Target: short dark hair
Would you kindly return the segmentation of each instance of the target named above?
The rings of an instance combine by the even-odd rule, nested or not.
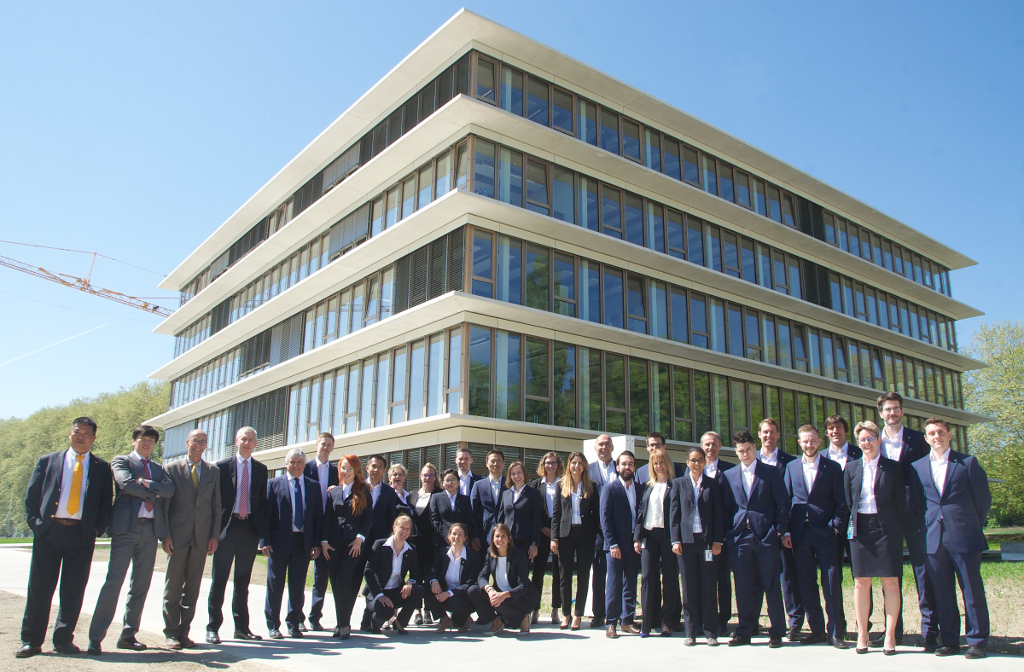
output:
[[[441,480],[443,481],[445,477],[449,475],[449,474],[453,475],[457,479],[459,479],[459,475],[458,471],[454,468],[448,468],[442,473]]]
[[[841,425],[846,433],[849,433],[849,425],[844,416],[837,414],[827,417],[825,424],[826,431],[833,427]]]
[[[698,446],[694,446],[689,449],[687,456],[689,456],[695,453],[699,454],[706,460],[707,457],[706,452],[702,447]]]
[[[748,429],[741,429],[733,434],[732,438],[734,446],[743,443],[747,443],[754,444],[754,437]]]
[[[160,432],[150,425],[140,425],[133,430],[132,439],[134,441],[140,438],[151,438],[155,441],[160,441]]]
[[[662,445],[666,445],[666,437],[662,433],[655,431],[646,434],[646,439],[654,438],[660,441]]]
[[[902,410],[903,402],[903,397],[895,391],[890,391],[881,395],[877,398],[876,405],[879,415],[882,411],[882,408],[885,402],[894,401],[898,403]]]
[[[619,459],[624,456],[628,456],[635,460],[635,455],[632,451],[624,450],[616,457],[615,462],[617,466],[619,463]]]
[[[72,421],[72,426],[77,425],[83,426],[87,426],[91,428],[94,435],[96,434],[98,427],[96,422],[92,418],[85,416],[80,417],[76,418]]]
[[[942,418],[936,417],[932,417],[923,422],[922,429],[930,425],[939,425],[945,428],[948,433],[950,429],[948,422]]]
[[[472,456],[472,452],[470,448],[469,447],[464,445],[460,445],[456,451],[456,455],[463,452],[468,453]]]
[[[497,448],[493,448],[488,451],[485,460],[492,455],[496,455],[500,457],[504,463],[505,457],[504,452]]]
[[[378,454],[373,455],[369,456],[367,462],[367,466],[371,462],[375,460],[379,461],[386,467],[388,466],[388,462],[382,455]]]

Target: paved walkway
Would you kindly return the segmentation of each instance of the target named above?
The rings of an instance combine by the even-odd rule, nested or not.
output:
[[[330,637],[330,633],[310,633],[304,638],[244,643],[226,639],[219,648],[237,658],[281,669],[307,672],[314,667],[342,664],[351,669],[414,670],[421,672],[462,669],[458,661],[485,660],[533,660],[544,672],[558,668],[574,669],[577,662],[589,672],[630,670],[638,665],[655,669],[665,666],[693,665],[705,670],[724,665],[740,670],[757,668],[759,672],[787,672],[827,668],[829,672],[905,672],[909,669],[948,671],[970,669],[1021,672],[1021,658],[996,654],[979,661],[965,661],[963,656],[939,659],[913,648],[899,648],[899,655],[885,658],[877,648],[865,656],[856,655],[853,649],[841,651],[822,645],[808,647],[787,643],[780,650],[769,650],[766,638],[755,639],[753,646],[730,649],[722,645],[715,650],[702,645],[686,649],[678,635],[671,638],[623,636],[613,641],[605,638],[603,629],[568,632],[543,622],[524,638],[510,633],[495,638],[484,636],[485,628],[477,625],[469,635],[439,635],[422,628],[412,628],[408,637],[391,634],[371,635],[357,632],[362,601],[358,601],[354,619],[356,627],[352,638],[344,643]],[[24,597],[26,591],[30,554],[29,548],[0,546],[0,590]],[[142,630],[159,635],[162,631],[161,601],[163,573],[156,573],[142,620]],[[266,636],[263,616],[265,588],[250,587],[249,608],[254,633]],[[83,609],[90,614],[106,573],[106,563],[93,563]],[[206,619],[204,607],[210,582],[205,579],[193,635],[202,636]],[[80,624],[75,641],[84,648],[87,643],[87,634]],[[229,586],[227,621],[220,634],[231,635]],[[202,664],[205,645],[188,653]],[[110,631],[116,635],[119,620],[115,620]],[[123,615],[123,595],[117,618]],[[48,640],[43,651],[51,651]],[[394,652],[387,659],[383,652]]]

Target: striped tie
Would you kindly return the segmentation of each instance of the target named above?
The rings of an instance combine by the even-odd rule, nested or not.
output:
[[[238,514],[240,518],[246,518],[249,514],[249,473],[248,460],[244,460],[241,480],[239,485],[241,490]]]

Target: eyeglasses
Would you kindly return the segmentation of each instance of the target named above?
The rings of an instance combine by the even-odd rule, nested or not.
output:
[[[865,444],[869,444],[878,442],[878,438],[873,436],[868,436],[866,437],[858,438],[858,443]]]
[[[424,480],[432,480],[436,478],[437,477],[433,474],[425,474],[420,477]]]

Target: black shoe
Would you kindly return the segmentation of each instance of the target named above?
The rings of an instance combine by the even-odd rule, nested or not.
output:
[[[42,653],[41,647],[28,644],[24,644],[16,651],[15,656],[17,658],[28,658]]]
[[[965,659],[979,659],[987,657],[987,649],[984,647],[972,645],[967,650],[965,654]]]
[[[235,630],[233,637],[234,639],[252,641],[261,641],[262,637],[251,632],[247,630],[247,631]]]
[[[183,647],[179,639],[174,637],[167,637],[165,640],[165,648],[172,650],[182,650]]]
[[[327,631],[321,624],[319,620],[310,619],[308,629],[310,631]]]
[[[409,635],[408,631],[398,620],[394,620],[392,627],[393,631],[400,635]]]
[[[782,648],[782,639],[780,635],[770,635],[769,640],[769,648]]]
[[[939,647],[937,640],[932,637],[926,637],[923,644],[923,651],[926,653],[934,653]]]
[[[791,627],[788,631],[787,639],[791,642],[796,642],[801,641],[800,632],[801,634],[801,629],[798,627]]]
[[[206,635],[206,641],[208,644],[217,645],[221,644],[221,640],[217,632],[211,630],[207,630]]]
[[[737,634],[728,642],[728,646],[732,647],[736,646],[747,645],[751,644],[751,637],[748,635],[743,635]]]
[[[340,638],[340,629],[339,627],[335,627],[332,632],[332,637],[336,638]]]
[[[97,641],[90,641],[89,645],[87,649],[87,653],[91,655],[98,656],[102,654],[101,642]]]
[[[284,637],[278,628],[269,629],[269,639],[283,639]]]
[[[590,625],[591,628],[600,628],[605,626],[605,618],[595,618],[591,620]]]
[[[301,638],[304,636],[302,628],[288,628],[288,636],[291,638]]]
[[[307,632],[307,628],[304,622],[303,623],[299,623],[297,627],[297,630],[304,633]]]
[[[182,649],[190,649],[196,647],[196,642],[192,640],[188,637],[183,635],[178,638],[178,642],[179,642]]]
[[[937,648],[934,655],[940,657],[944,657],[952,655],[958,655],[960,652],[960,645],[944,645]]]
[[[849,645],[845,642],[843,638],[838,636],[834,636],[829,638],[829,643],[835,648],[844,650],[849,648]]]
[[[66,655],[75,655],[81,653],[81,649],[71,641],[65,644],[54,644],[53,646],[54,652]]]
[[[147,649],[146,645],[140,642],[133,636],[131,637],[123,637],[119,639],[116,644],[116,648],[120,649],[136,651],[137,652],[143,651]]]
[[[812,632],[801,639],[800,643],[804,645],[811,645],[826,642],[828,639],[824,632]]]

